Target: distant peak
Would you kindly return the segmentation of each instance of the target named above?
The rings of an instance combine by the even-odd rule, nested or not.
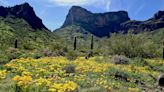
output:
[[[31,5],[27,2],[26,2],[21,5],[29,6]]]
[[[70,10],[74,9],[78,9],[87,11],[89,11],[84,8],[80,6],[72,6]]]
[[[72,8],[81,8],[83,7],[77,6],[72,6]]]
[[[93,13],[84,8],[83,8],[79,6],[72,6],[71,9],[70,9],[65,21],[62,27],[64,27],[72,25],[77,25],[83,28],[93,34],[100,37],[109,35],[109,32],[117,32],[120,28],[120,24],[124,22],[129,21],[130,19],[127,12],[125,11],[113,12],[97,13]]]
[[[0,10],[0,16],[5,17],[9,15],[12,15],[16,17],[17,18],[22,18],[30,24],[32,28],[37,29],[43,29],[41,28],[47,29],[42,22],[42,20],[36,15],[34,10],[32,6],[30,6],[30,4],[26,2],[25,3],[18,5],[16,5],[12,7],[2,7],[1,5]]]
[[[72,6],[71,9],[85,9],[79,6]]]
[[[155,19],[159,19],[163,17],[164,19],[164,11],[159,11],[154,15]]]
[[[74,12],[82,12],[91,13],[91,12],[84,8],[80,6],[72,6],[70,9],[70,13],[71,11]]]
[[[24,9],[31,9],[29,8],[33,9],[31,5],[30,7],[30,4],[26,2],[25,3],[18,5],[14,6],[16,7],[20,7]]]

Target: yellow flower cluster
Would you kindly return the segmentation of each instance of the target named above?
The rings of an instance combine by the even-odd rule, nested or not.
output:
[[[85,60],[85,58],[81,58],[83,57],[77,59],[72,63],[78,66],[76,68],[77,71],[82,73],[87,72],[91,72],[89,71],[96,72],[105,72],[108,68],[110,65],[109,63],[100,63],[96,62],[93,58],[88,59],[90,60]]]
[[[71,81],[67,81],[69,82],[62,84],[64,83],[54,83],[51,87],[50,85],[49,91],[52,92],[71,92],[75,91],[78,87],[79,86],[75,83]]]
[[[139,89],[137,88],[128,88],[128,92],[139,92]]]
[[[32,78],[33,77],[29,76],[24,75],[26,76],[20,76],[18,75],[13,78],[13,79],[16,83],[17,82],[18,87],[19,86],[26,87],[32,82]]]
[[[155,64],[159,65],[163,65],[164,64],[164,60],[158,59],[146,59],[146,60],[149,64],[153,64],[154,66],[154,64],[157,65]]]
[[[1,70],[0,73],[0,80],[6,78],[6,74],[7,74],[6,70]]]
[[[84,57],[80,57],[73,61],[70,61],[64,57],[48,57],[44,58],[36,59],[28,58],[24,58],[12,60],[12,61],[4,66],[12,73],[16,74],[17,75],[13,77],[13,79],[17,84],[19,86],[25,88],[33,86],[41,88],[43,87],[44,90],[52,92],[72,92],[76,91],[78,87],[83,88],[96,87],[100,87],[107,90],[107,91],[111,91],[116,88],[119,88],[123,86],[126,86],[126,90],[131,91],[136,91],[140,90],[134,87],[139,86],[135,84],[136,79],[129,77],[130,76],[138,76],[135,78],[142,78],[141,74],[142,75],[146,75],[146,79],[140,79],[145,81],[147,79],[151,81],[149,75],[158,76],[160,72],[151,70],[146,66],[141,67],[135,66],[131,64],[127,65],[118,65],[103,61],[103,57],[99,57],[100,62],[96,61],[96,57],[85,59]],[[122,71],[125,72],[130,75],[127,77],[126,74],[122,76],[124,77],[118,75],[119,78],[116,78],[115,75],[118,71]],[[3,76],[6,75],[6,71],[0,71],[1,79],[5,77]],[[72,70],[75,72],[69,73],[65,72],[67,67],[69,71]],[[71,65],[75,66],[76,67],[71,67],[70,69],[66,66]],[[126,76],[128,81],[126,84]],[[154,61],[149,61],[155,63],[157,63]],[[124,80],[125,84],[121,82]]]
[[[41,86],[41,85],[46,86],[50,86],[51,82],[51,81],[41,77],[40,78],[35,80],[36,84],[36,85]]]

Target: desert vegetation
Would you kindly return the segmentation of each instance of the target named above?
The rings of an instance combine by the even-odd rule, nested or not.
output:
[[[52,32],[45,27],[42,22],[41,19],[36,16],[33,8],[27,3],[26,3],[12,7],[0,7],[0,17],[0,92],[163,92],[164,90],[164,37],[163,18],[164,12],[160,11],[152,18],[145,21],[136,21],[130,20],[126,11],[103,13],[92,13],[78,6],[73,6],[69,12],[65,22],[62,27]],[[72,16],[76,17],[74,20],[68,19]]]
[[[123,92],[121,91],[127,92],[125,91],[134,92],[140,92],[144,90],[147,91],[160,91],[157,84],[154,83],[156,83],[156,79],[160,74],[163,70],[163,63],[164,61],[160,59],[146,59],[140,60],[137,58],[133,60],[128,59],[127,63],[121,64],[122,63],[118,64],[119,63],[112,62],[112,57],[105,58],[101,56],[98,56],[87,59],[84,58],[86,57],[79,57],[74,60],[71,61],[64,57],[47,57],[38,59],[28,58],[22,58],[13,60],[3,66],[1,72],[0,70],[1,79],[0,83],[2,86],[0,87],[2,91],[19,92],[38,92],[42,91],[57,92],[94,92],[101,91],[105,92],[112,91],[117,91]],[[120,59],[118,56],[116,61],[120,60],[121,63],[123,61],[121,60],[126,60],[124,57]],[[141,62],[146,62],[144,63],[139,63]]]
[[[44,42],[38,45],[37,48],[33,48],[33,45],[34,44],[27,45],[26,49],[24,48],[22,48],[23,44],[23,40],[20,44],[19,39],[15,39],[12,45],[8,45],[8,43],[5,43],[5,49],[1,50],[1,67],[0,76],[1,74],[0,83],[0,88],[2,91],[15,92],[39,92],[43,91],[56,92],[95,92],[99,91],[104,92],[115,91],[119,92],[126,91],[132,92],[153,91],[161,91],[161,87],[157,84],[157,79],[164,71],[164,66],[162,58],[163,52],[162,41],[162,37],[164,33],[163,29],[152,32],[145,32],[138,34],[133,34],[129,32],[128,34],[112,34],[110,38],[104,38],[98,39],[93,36],[87,39],[88,44],[81,45],[84,39],[76,37],[71,40],[66,41],[65,39],[61,40],[53,40],[53,42],[48,42],[45,46]],[[67,44],[66,47],[62,45]],[[32,43],[37,44],[35,41]],[[32,48],[32,49],[27,49],[28,48]]]

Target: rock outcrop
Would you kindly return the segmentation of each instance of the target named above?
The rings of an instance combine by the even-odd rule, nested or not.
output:
[[[69,12],[64,23],[62,27],[65,27],[69,25],[77,25],[82,27],[87,30],[91,33],[99,37],[101,37],[109,35],[110,32],[118,32],[116,31],[120,30],[120,24],[130,20],[129,16],[128,18],[128,13],[125,11],[112,12],[102,13],[93,13],[81,7],[77,6],[73,6],[69,11]]]
[[[109,34],[114,32],[119,33],[117,32],[126,33],[130,30],[131,30],[135,33],[138,33],[144,31],[152,31],[157,29],[164,28],[164,11],[160,11],[156,13],[153,17],[147,20],[143,21],[130,20],[130,19],[127,12],[125,11],[112,12],[100,13],[93,13],[81,7],[77,6],[73,6],[69,11],[69,12],[63,25],[61,28],[63,28],[71,25],[75,25],[79,26],[83,28],[87,31],[96,36],[100,37],[109,36]]]
[[[31,26],[32,28],[37,29],[47,29],[42,22],[42,20],[36,16],[36,15],[33,9],[28,3],[24,3],[24,4],[13,6],[15,7],[6,7],[0,6],[0,16],[3,17],[8,17],[13,16],[17,18],[21,18],[28,22]]]

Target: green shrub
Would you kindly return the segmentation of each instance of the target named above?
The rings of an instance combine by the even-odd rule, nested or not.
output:
[[[9,62],[9,58],[8,57],[5,53],[5,52],[0,51],[0,65],[3,64],[5,64]]]
[[[129,64],[127,63],[131,60],[130,59],[123,55],[114,55],[111,60],[114,64]]]
[[[69,60],[75,60],[79,55],[77,54],[80,54],[76,51],[71,50],[69,51],[68,52],[66,56]]]
[[[24,53],[18,57],[23,58],[28,58],[29,57],[37,59],[45,56],[41,53],[37,52],[32,52],[34,53],[30,52],[25,52],[27,53]]]
[[[144,66],[148,65],[148,64],[143,58],[139,57],[136,57],[132,59],[130,63],[136,66]]]
[[[66,73],[75,73],[76,72],[75,69],[75,65],[67,65],[64,69]]]
[[[162,52],[161,51],[162,46],[161,43],[162,38],[158,38],[162,36],[162,32],[161,34],[157,34],[158,32],[153,34],[146,32],[147,33],[131,34],[133,33],[123,34],[115,34],[111,35],[111,36],[108,40],[108,49],[110,50],[110,54],[120,54],[130,57],[137,57],[152,58],[161,56]]]
[[[7,54],[8,58],[9,56],[9,60],[16,59],[20,57],[24,52],[21,51],[21,50],[13,48],[9,48],[9,50],[8,48],[6,52]]]

